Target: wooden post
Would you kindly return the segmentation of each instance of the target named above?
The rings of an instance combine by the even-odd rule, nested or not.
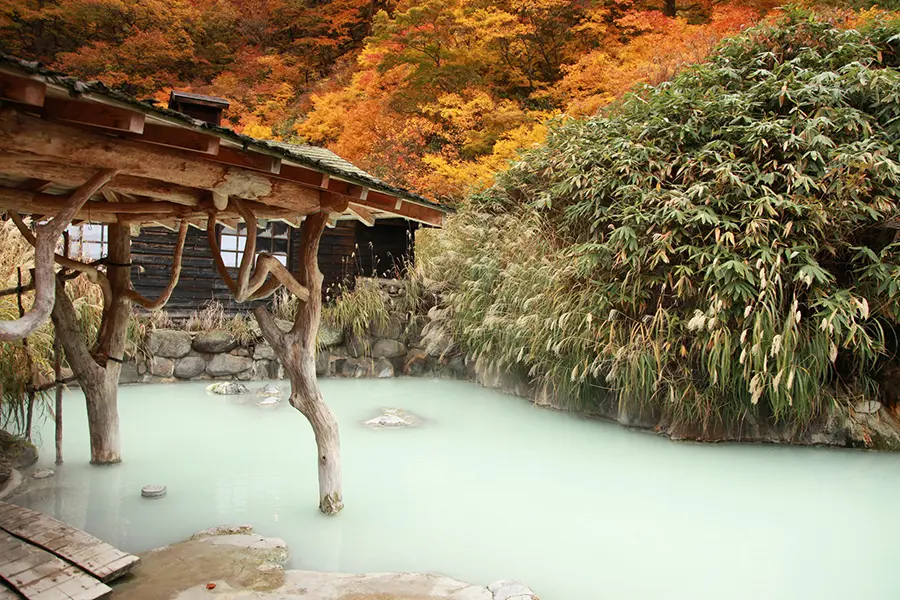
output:
[[[27,337],[23,339],[23,348],[25,352],[25,363],[28,374],[27,393],[28,403],[26,407],[26,414],[25,419],[26,423],[25,432],[25,436],[30,442],[32,435],[33,411],[35,395],[34,388],[34,380],[33,367],[29,351],[28,341]],[[21,267],[17,267],[17,297],[19,316],[20,320],[25,314],[22,296],[23,287],[22,284],[22,271]]]
[[[57,333],[54,327],[54,338],[53,342],[54,354],[55,392],[55,436],[56,464],[59,465],[63,464],[62,442],[63,438],[63,402],[61,346]],[[68,230],[63,233],[63,257],[69,258],[69,246],[70,242]],[[65,269],[62,269],[57,284],[65,294]]]
[[[297,281],[309,291],[308,300],[301,302],[292,330],[285,334],[277,326],[271,313],[263,306],[254,309],[260,329],[282,363],[291,380],[290,404],[306,417],[312,428],[316,439],[319,487],[319,510],[328,515],[336,514],[343,509],[341,452],[337,420],[324,400],[318,385],[315,367],[316,337],[321,316],[322,300],[321,290],[323,277],[319,270],[317,257],[320,239],[330,216],[327,212],[307,216],[301,228],[301,244],[296,275]]]

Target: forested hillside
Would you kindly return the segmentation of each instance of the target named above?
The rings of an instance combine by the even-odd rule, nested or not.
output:
[[[485,187],[519,150],[543,141],[549,121],[562,115],[588,115],[616,99],[638,82],[657,83],[670,78],[683,64],[700,61],[720,39],[756,21],[779,3],[772,0],[750,0],[733,2],[662,0],[231,0],[1,0],[0,5],[0,45],[5,53],[36,60],[83,78],[96,79],[141,97],[164,99],[172,87],[227,97],[231,102],[231,126],[252,136],[322,144],[382,177],[443,200],[457,200],[473,188]]]

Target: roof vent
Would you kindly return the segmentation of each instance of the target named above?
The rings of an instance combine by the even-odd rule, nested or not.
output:
[[[229,101],[221,98],[173,90],[170,94],[168,108],[184,114],[201,121],[215,125],[221,125],[223,111],[229,107]]]

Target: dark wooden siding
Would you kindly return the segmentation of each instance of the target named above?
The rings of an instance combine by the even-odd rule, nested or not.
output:
[[[399,219],[378,220],[375,226],[369,227],[362,223],[356,222],[356,236],[359,256],[358,265],[360,275],[368,277],[397,277],[405,273],[406,263],[413,261],[414,234],[417,228],[417,223]]]
[[[187,316],[210,300],[218,300],[229,314],[251,309],[255,304],[238,304],[217,274],[207,240],[206,232],[191,228],[187,233],[181,277],[165,310],[177,317]],[[169,280],[177,233],[160,227],[146,227],[132,240],[133,286],[138,292],[153,299],[159,296]],[[319,264],[324,276],[323,290],[327,300],[333,298],[340,283],[352,283],[357,274],[367,274],[359,268],[356,240],[357,232],[356,221],[341,221],[333,228],[326,229],[320,242]],[[299,229],[292,229],[291,236],[289,267],[295,269],[300,237]]]

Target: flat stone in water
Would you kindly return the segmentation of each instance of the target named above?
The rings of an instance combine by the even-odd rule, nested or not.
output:
[[[167,491],[166,486],[158,485],[148,485],[143,487],[141,491],[141,495],[146,498],[156,498],[161,497],[166,495]]]
[[[43,468],[45,469],[40,469],[36,471],[32,474],[32,478],[37,479],[43,479],[51,477],[55,475],[55,470],[48,468]]]
[[[276,385],[269,383],[265,385],[256,392],[256,396],[281,397],[283,394],[282,390]]]
[[[402,409],[389,408],[383,410],[384,414],[363,422],[365,426],[376,429],[387,428],[399,428],[416,426],[420,420]]]
[[[269,397],[257,403],[257,406],[264,407],[270,407],[278,405],[280,403],[280,399],[275,397]]]

